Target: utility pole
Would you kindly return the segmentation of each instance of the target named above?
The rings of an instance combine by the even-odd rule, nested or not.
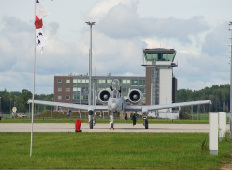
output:
[[[91,87],[92,81],[91,83],[92,75],[92,26],[95,25],[96,22],[92,22],[88,21],[87,23],[86,21],[87,25],[90,25],[90,43],[89,58],[89,86],[88,101],[88,105],[91,105],[91,97],[92,93],[91,95],[92,89],[92,85]]]

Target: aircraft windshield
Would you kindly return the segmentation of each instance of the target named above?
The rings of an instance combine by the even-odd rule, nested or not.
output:
[[[112,88],[115,90],[119,90],[120,88],[120,84],[118,79],[114,79],[112,82]]]
[[[113,93],[112,98],[117,98],[118,96],[118,91],[114,90],[113,90],[113,91],[112,95]]]

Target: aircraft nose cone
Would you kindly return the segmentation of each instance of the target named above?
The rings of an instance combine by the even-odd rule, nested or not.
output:
[[[116,103],[112,103],[111,106],[111,111],[116,111]]]
[[[114,103],[111,105],[113,109],[116,108],[116,104]]]

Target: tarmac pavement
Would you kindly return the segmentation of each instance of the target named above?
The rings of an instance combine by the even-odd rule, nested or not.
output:
[[[137,132],[158,133],[156,132],[171,133],[183,132],[198,133],[209,133],[209,124],[149,124],[149,129],[145,129],[143,125],[142,124],[138,124],[134,126],[131,124],[114,124],[114,130],[110,130],[110,124],[100,123],[95,125],[93,129],[89,129],[89,124],[87,123],[83,123],[82,122],[81,127],[82,132]],[[33,132],[75,132],[75,124],[73,123],[34,123],[33,126]],[[0,123],[0,132],[31,132],[32,127],[31,123]],[[229,125],[227,125],[227,130],[229,130]]]

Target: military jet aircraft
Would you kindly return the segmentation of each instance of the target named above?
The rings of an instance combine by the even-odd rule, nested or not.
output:
[[[125,116],[126,115],[125,113],[129,111],[133,112],[137,112],[142,115],[143,120],[143,124],[145,127],[145,129],[148,129],[148,120],[149,112],[153,111],[157,111],[163,109],[177,108],[178,107],[198,105],[205,104],[211,104],[211,100],[205,100],[185,102],[168,104],[156,105],[139,105],[143,99],[143,95],[141,91],[137,89],[134,89],[130,90],[128,94],[126,100],[121,94],[121,87],[119,82],[117,79],[113,79],[111,87],[110,85],[110,90],[104,89],[101,90],[98,95],[98,99],[100,100],[103,105],[87,105],[75,104],[59,102],[46,101],[34,100],[34,104],[39,104],[52,106],[65,107],[70,109],[70,108],[82,110],[87,110],[88,112],[89,123],[90,129],[92,129],[96,122],[96,112],[99,111],[108,111],[110,116],[110,128],[114,130],[114,114],[121,112],[123,112]],[[33,101],[28,99],[28,103],[32,103]],[[134,105],[129,105],[128,102],[132,104]]]

